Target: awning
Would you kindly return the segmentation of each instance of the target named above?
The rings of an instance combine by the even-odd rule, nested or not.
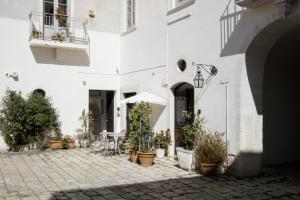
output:
[[[167,101],[164,99],[158,96],[148,92],[143,92],[141,93],[136,95],[125,99],[123,100],[121,100],[121,104],[132,103],[146,102],[148,103],[161,105],[165,106],[167,105]]]

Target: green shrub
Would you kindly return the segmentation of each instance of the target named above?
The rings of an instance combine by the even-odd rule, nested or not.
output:
[[[224,163],[227,155],[227,142],[223,140],[223,135],[225,135],[218,132],[203,131],[203,132],[198,134],[197,137],[195,144],[196,145],[195,152],[196,159],[198,163],[215,164],[220,165]]]
[[[42,95],[38,93],[31,93],[28,97],[28,98],[26,102],[26,108],[25,112],[26,118],[26,122],[25,126],[27,131],[27,135],[35,141],[30,141],[32,142],[36,142],[39,144],[44,140],[46,135],[50,132],[53,131],[56,133],[56,137],[60,137],[60,124],[58,121],[58,116],[49,98]]]
[[[20,151],[20,146],[24,146],[30,144],[40,144],[44,140],[48,133],[55,132],[56,136],[59,137],[61,136],[60,128],[60,124],[58,121],[58,116],[49,98],[44,98],[41,94],[37,93],[31,93],[26,100],[22,97],[20,92],[18,92],[7,90],[6,94],[2,100],[0,112],[0,128],[1,134],[4,138],[5,141],[8,146],[10,151]]]
[[[69,138],[64,137],[62,140],[62,149],[68,149],[69,147]]]
[[[154,138],[154,146],[156,149],[161,148],[165,150],[165,154],[167,155],[168,149],[168,147],[171,142],[171,140],[170,129],[167,129],[167,131],[161,131],[159,134],[158,132]]]
[[[10,151],[17,151],[19,147],[18,146],[27,144],[26,128],[24,126],[26,123],[26,117],[25,113],[26,107],[26,102],[24,98],[22,97],[20,92],[10,91],[6,91],[6,95],[5,96],[2,100],[0,114],[0,128],[1,134],[4,138],[4,140],[8,146]]]
[[[152,133],[151,134],[150,119],[151,109],[149,104],[145,102],[140,102],[142,103],[138,103],[131,109],[130,114],[130,127],[129,138],[128,140],[132,147],[132,148],[137,149],[140,151],[144,151],[149,150],[149,145],[145,145],[145,141],[148,140]]]
[[[184,111],[183,112],[185,119],[185,124],[182,128],[183,138],[182,144],[183,142],[183,148],[187,149],[188,150],[192,150],[196,134],[200,132],[202,132],[202,128],[204,123],[204,118],[201,118],[200,115],[197,115],[195,119],[191,122],[192,118],[192,114],[190,112]]]

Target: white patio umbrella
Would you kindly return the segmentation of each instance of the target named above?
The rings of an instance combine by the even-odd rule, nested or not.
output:
[[[121,104],[134,103],[146,102],[150,104],[152,109],[152,113],[150,116],[150,124],[153,128],[154,127],[164,109],[167,104],[167,101],[164,99],[154,94],[147,92],[143,92],[141,93],[136,95],[125,99],[123,100],[121,100]]]
[[[122,104],[131,103],[138,103],[143,101],[151,104],[155,104],[165,106],[167,105],[167,101],[164,99],[158,96],[148,92],[143,92],[141,93],[136,95],[125,99],[120,101]]]

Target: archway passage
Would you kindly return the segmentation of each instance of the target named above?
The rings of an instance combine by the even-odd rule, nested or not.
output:
[[[194,86],[188,83],[181,83],[176,86],[175,86],[173,90],[175,101],[175,129],[175,147],[182,147],[182,138],[183,140],[182,131],[182,126],[184,125],[185,119],[182,111],[186,111],[192,113],[193,116],[194,112]],[[193,120],[192,118],[191,121]]]
[[[299,107],[300,102],[299,99],[300,94],[299,85],[299,81],[300,54],[300,26],[291,30],[278,40],[271,50],[267,58],[265,65],[263,84],[263,161],[264,165],[270,165],[287,163],[300,161],[300,148],[299,117],[300,112]]]

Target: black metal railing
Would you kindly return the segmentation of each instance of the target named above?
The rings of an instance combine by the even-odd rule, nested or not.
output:
[[[29,15],[30,29],[30,40],[34,39],[48,41],[55,41],[69,43],[89,45],[89,38],[86,26],[88,21],[84,19],[74,18],[66,15],[58,14],[47,14],[39,12],[32,11]]]

